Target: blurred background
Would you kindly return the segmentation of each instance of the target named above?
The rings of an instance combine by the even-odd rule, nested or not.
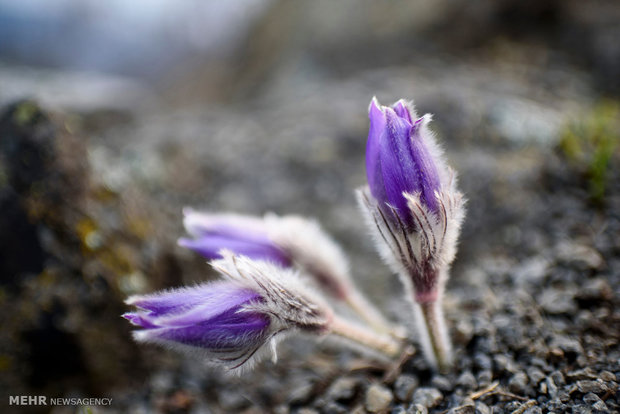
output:
[[[614,0],[480,0],[396,1],[173,0],[0,0],[0,386],[3,406],[8,395],[99,396],[115,398],[109,412],[267,412],[295,401],[302,406],[313,398],[294,394],[338,367],[357,361],[355,354],[318,350],[312,341],[284,343],[280,364],[264,363],[254,375],[233,379],[169,351],[133,344],[129,325],[119,316],[128,309],[122,302],[127,295],[207,280],[214,275],[202,259],[176,246],[176,239],[183,235],[181,208],[186,206],[251,214],[296,213],[318,218],[350,253],[355,279],[389,315],[403,313],[398,285],[374,253],[357,209],[353,189],[365,184],[364,155],[368,124],[367,105],[375,94],[384,105],[401,98],[413,99],[420,114],[434,113],[433,126],[460,176],[469,211],[449,290],[448,316],[465,346],[473,335],[462,310],[485,309],[488,291],[517,286],[537,298],[547,313],[572,319],[588,302],[577,289],[587,280],[617,301],[620,268],[618,144],[620,140],[620,4]],[[23,412],[75,412],[74,408],[22,408]]]

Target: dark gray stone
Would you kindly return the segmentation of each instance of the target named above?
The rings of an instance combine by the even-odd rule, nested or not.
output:
[[[527,371],[527,374],[529,378],[530,384],[535,385],[536,385],[545,378],[545,374],[538,368],[534,367],[530,367]]]
[[[407,414],[428,414],[428,409],[424,405],[417,403],[413,403],[408,407],[407,412]]]
[[[528,382],[528,378],[526,374],[522,372],[520,372],[513,375],[510,379],[508,383],[508,387],[511,392],[521,395],[525,393]]]
[[[580,392],[585,393],[592,393],[599,394],[603,393],[607,391],[607,387],[602,380],[582,380],[577,382],[577,387]]]
[[[490,407],[486,404],[480,401],[476,401],[475,408],[475,413],[478,414],[492,414],[492,411]]]
[[[414,393],[413,398],[413,403],[421,405],[428,408],[432,408],[436,406],[440,403],[443,398],[443,395],[438,389],[429,387],[422,387],[417,389]]]
[[[407,414],[407,410],[405,406],[401,404],[395,406],[391,409],[390,414]]]
[[[412,375],[406,374],[402,374],[398,376],[394,384],[394,392],[397,399],[401,401],[406,402],[410,401],[414,391],[419,385],[419,381],[417,377]]]
[[[563,374],[559,371],[555,371],[550,374],[550,377],[557,386],[562,386],[566,384],[566,382]]]
[[[436,388],[443,392],[451,391],[453,389],[453,385],[451,381],[446,377],[441,375],[436,375],[432,378],[431,383],[431,385]]]
[[[475,376],[470,372],[472,371],[466,371],[459,375],[459,376],[456,381],[457,385],[467,391],[475,389],[477,386],[477,382]]]

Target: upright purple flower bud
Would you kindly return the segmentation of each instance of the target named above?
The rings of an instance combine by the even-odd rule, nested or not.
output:
[[[402,193],[419,194],[420,200],[430,211],[437,213],[439,207],[435,194],[441,189],[440,174],[431,150],[432,143],[428,142],[431,138],[427,125],[431,116],[417,118],[415,112],[407,102],[400,100],[391,107],[382,107],[374,97],[369,108],[370,125],[366,153],[366,164],[367,176],[371,194],[378,201],[381,208],[390,214],[395,213],[408,226],[412,226],[414,221],[406,199]]]
[[[390,107],[381,106],[374,97],[369,106],[370,125],[366,153],[366,164],[368,187],[358,191],[358,198],[375,237],[379,251],[386,262],[400,277],[413,302],[417,313],[422,313],[427,332],[421,332],[422,336],[430,337],[430,342],[423,344],[430,359],[442,366],[449,365],[449,345],[441,313],[440,301],[456,250],[456,244],[464,215],[463,198],[456,186],[455,173],[445,164],[442,153],[428,127],[431,118],[428,114],[418,118],[411,104],[401,100]]]

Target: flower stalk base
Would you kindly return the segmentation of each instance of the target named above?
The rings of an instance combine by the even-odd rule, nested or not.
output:
[[[416,303],[415,310],[422,320],[417,324],[420,331],[422,347],[427,357],[440,372],[445,372],[449,370],[453,364],[450,339],[446,328],[441,303],[438,299],[432,302]]]
[[[385,335],[379,335],[373,331],[370,331],[362,327],[356,325],[336,315],[335,314],[330,326],[330,333],[341,337],[360,345],[365,348],[379,352],[390,358],[393,358],[399,355],[401,351],[401,344],[389,336]]]

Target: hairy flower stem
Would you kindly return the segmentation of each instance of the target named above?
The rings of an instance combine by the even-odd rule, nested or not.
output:
[[[451,345],[446,328],[440,299],[434,301],[414,304],[417,308],[416,313],[420,314],[423,320],[422,323],[418,323],[419,329],[426,332],[421,332],[423,349],[429,360],[442,372],[448,371],[452,365]]]
[[[388,335],[381,335],[354,324],[334,314],[330,327],[330,333],[341,337],[356,343],[362,346],[379,352],[391,358],[398,356],[401,351],[401,344]]]
[[[345,300],[348,305],[366,322],[370,325],[370,327],[378,333],[392,335],[402,340],[402,332],[399,331],[399,327],[394,325],[390,322],[378,311],[376,307],[369,302],[367,298],[357,291],[353,290],[348,295]]]

